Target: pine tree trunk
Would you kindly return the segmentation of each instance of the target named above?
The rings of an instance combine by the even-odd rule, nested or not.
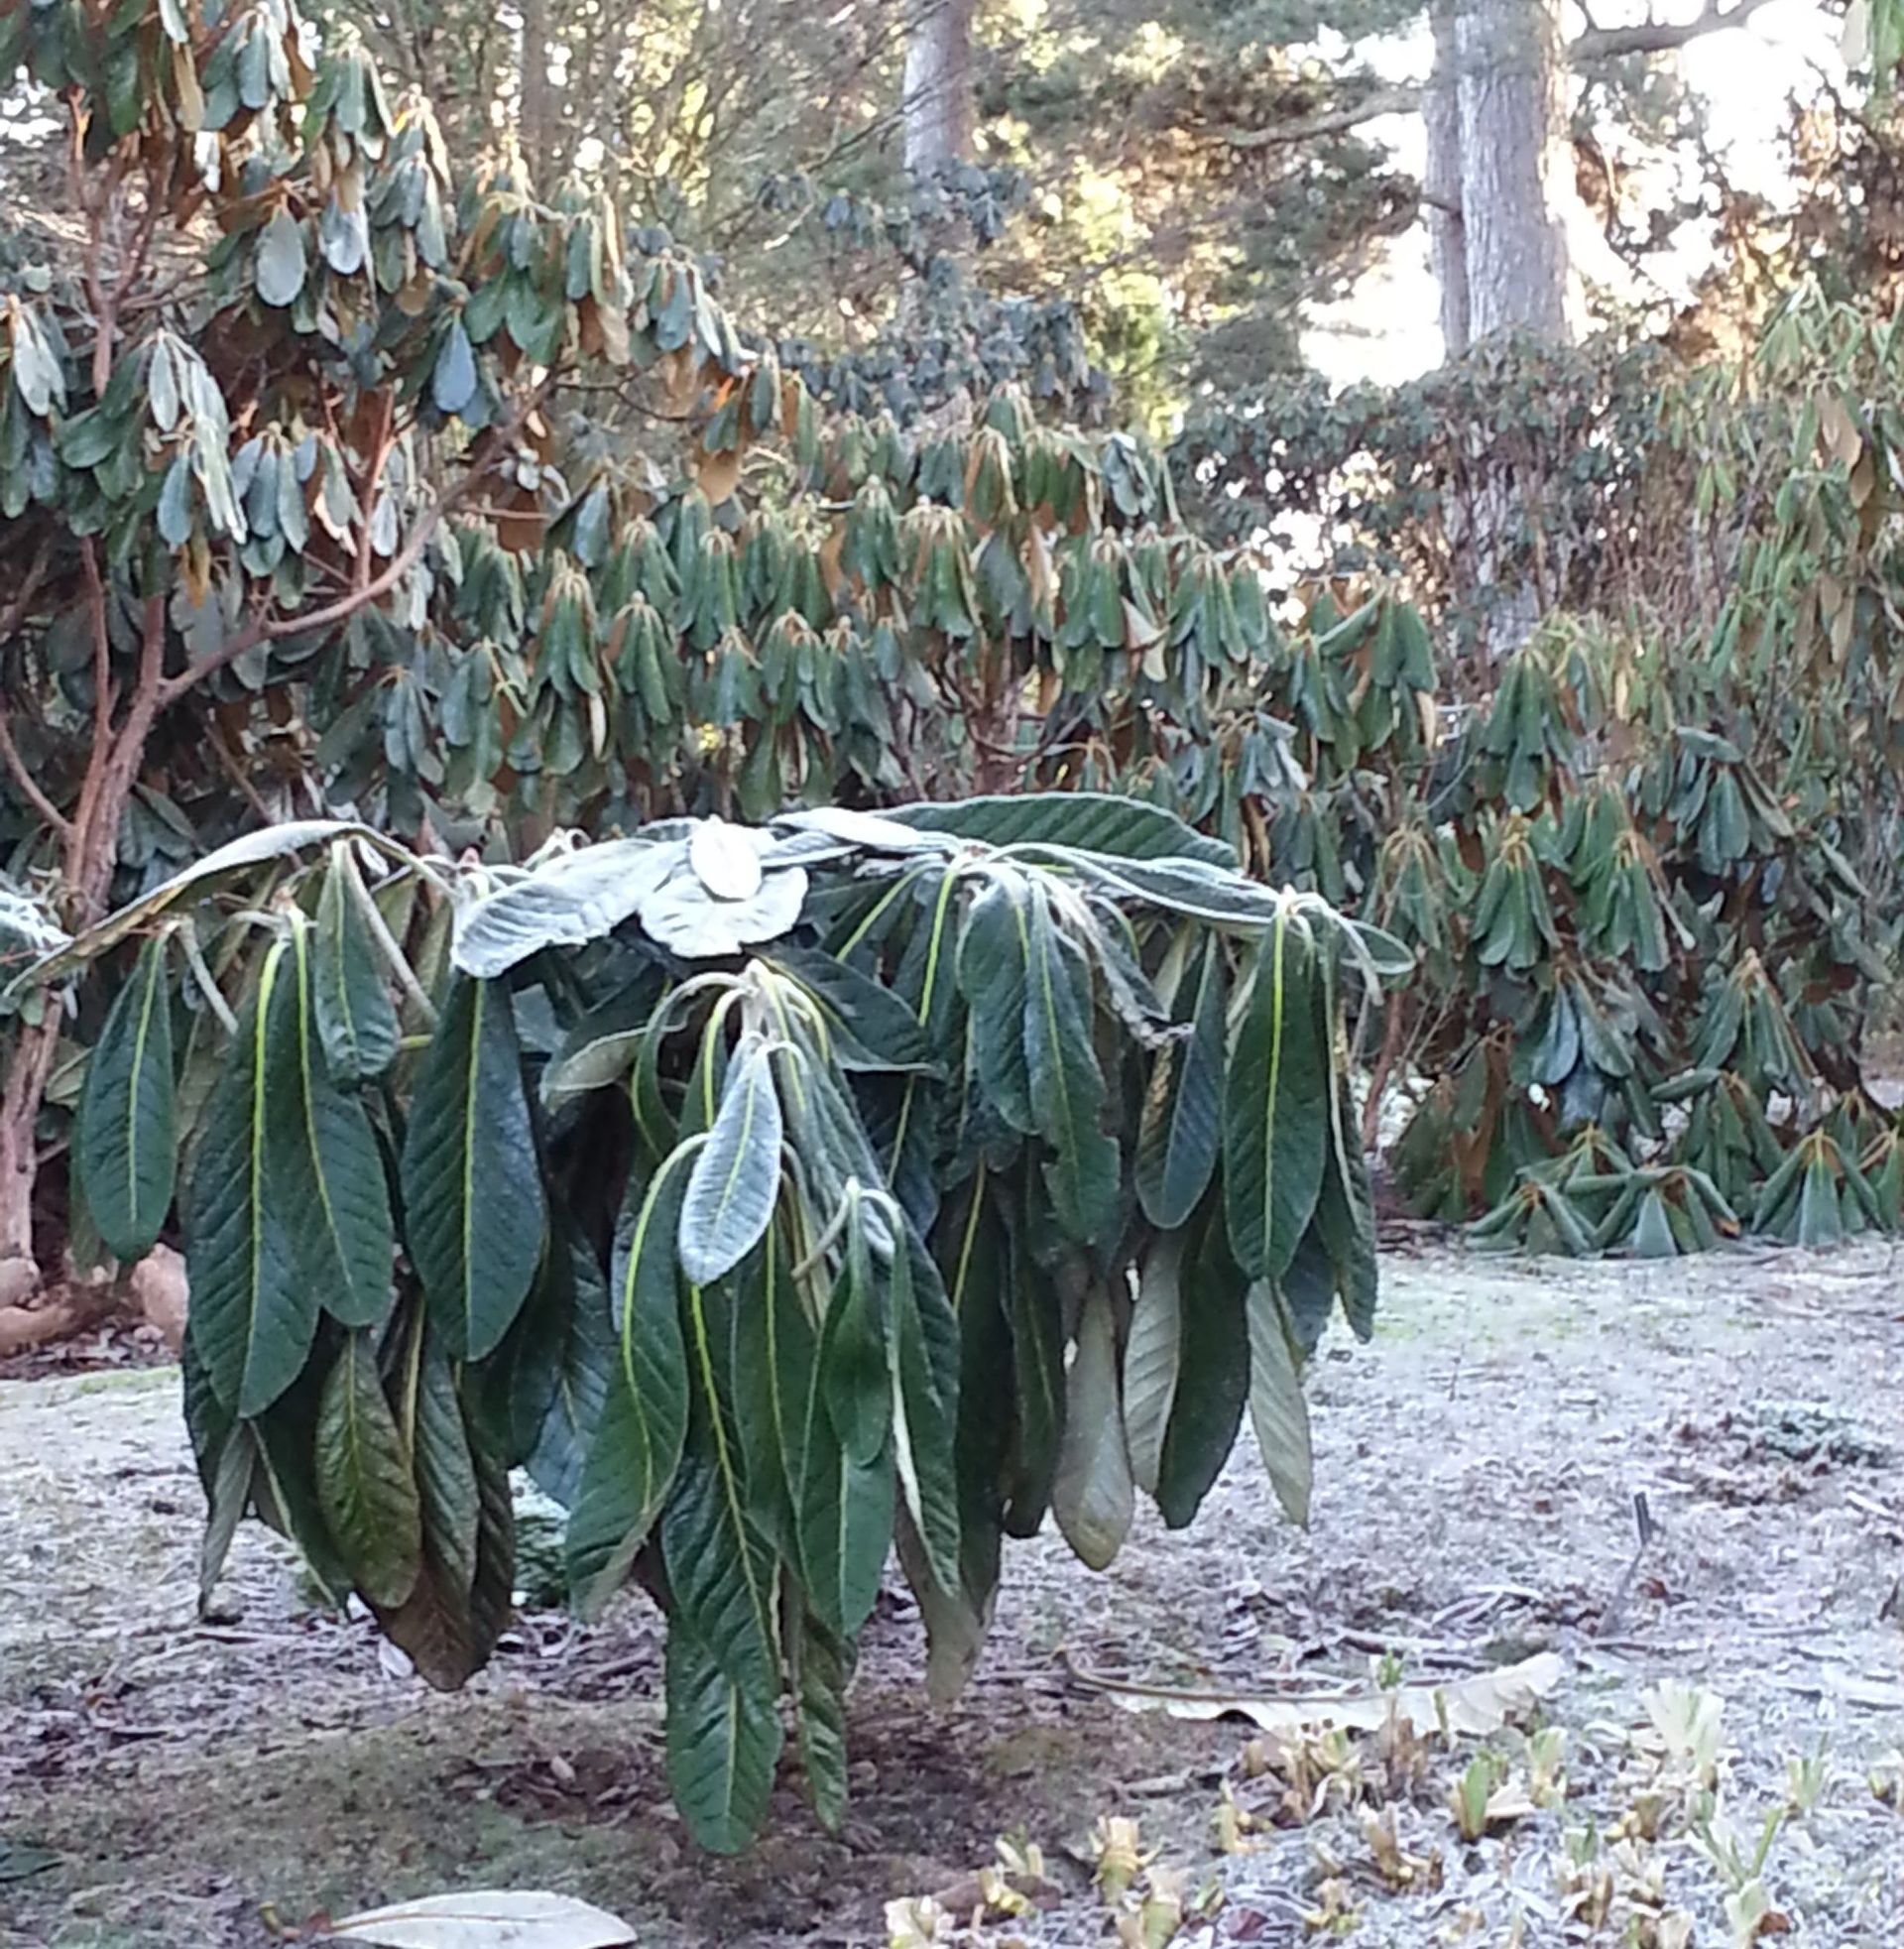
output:
[[[970,158],[973,132],[973,32],[974,0],[911,0],[903,77],[904,162],[914,176],[927,176]]]
[[[1469,334],[1475,340],[1514,327],[1558,340],[1571,335],[1570,269],[1558,198],[1566,128],[1559,0],[1463,0],[1456,34],[1464,258],[1467,275]]]
[[[1445,356],[1452,360],[1465,355],[1471,340],[1468,280],[1462,200],[1463,184],[1456,0],[1436,0],[1432,15],[1435,57],[1423,107],[1426,139],[1426,161],[1422,194],[1429,236],[1431,267],[1438,286]]]

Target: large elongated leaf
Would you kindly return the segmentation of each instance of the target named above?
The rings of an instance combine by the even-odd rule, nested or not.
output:
[[[821,1327],[816,1360],[816,1383],[833,1430],[848,1457],[861,1467],[870,1466],[885,1450],[891,1423],[892,1400],[879,1294],[874,1285],[871,1257],[857,1203],[848,1223],[848,1249]]]
[[[333,1084],[319,1047],[315,1001],[316,985],[309,931],[301,922],[295,924],[270,1008],[266,1163],[270,1195],[283,1214],[297,1276],[330,1314],[348,1327],[375,1325],[386,1316],[391,1302],[394,1242],[388,1192],[381,1156],[364,1107]]]
[[[779,1193],[783,1124],[770,1047],[758,1036],[749,1035],[735,1053],[706,1144],[695,1158],[679,1220],[679,1254],[682,1271],[691,1281],[705,1285],[725,1277],[758,1245],[768,1229]]]
[[[525,1467],[543,1492],[572,1512],[578,1503],[586,1458],[600,1420],[616,1351],[607,1283],[594,1252],[571,1219],[555,1218],[547,1262],[516,1330],[524,1339],[511,1377],[510,1407],[514,1451],[525,1456]]]
[[[1058,1294],[1033,1259],[1019,1230],[1013,1229],[1005,1259],[1007,1319],[1012,1336],[1014,1418],[1012,1446],[1004,1479],[1004,1524],[1008,1534],[1024,1538],[1036,1533],[1049,1503],[1065,1417],[1064,1322]]]
[[[767,1683],[739,1683],[705,1644],[678,1620],[668,1631],[665,1665],[667,1775],[675,1803],[696,1843],[713,1852],[732,1855],[745,1849],[765,1819],[783,1737],[774,1689]]]
[[[976,1613],[986,1610],[999,1582],[1004,1524],[1003,1493],[1014,1417],[1002,1378],[1012,1372],[1013,1353],[1005,1304],[1011,1247],[990,1181],[983,1173],[966,1189],[966,1201],[940,1246],[947,1302],[959,1330],[960,1374],[955,1461],[960,1521],[960,1572],[964,1598]]]
[[[845,1735],[845,1698],[852,1660],[848,1646],[809,1615],[802,1617],[795,1641],[794,1696],[801,1764],[814,1812],[827,1832],[837,1833],[844,1823],[847,1801],[847,1768]]]
[[[1207,1190],[1221,1151],[1226,995],[1222,949],[1214,939],[1206,944],[1190,1014],[1188,1037],[1166,1043],[1155,1056],[1140,1122],[1135,1163],[1137,1195],[1145,1217],[1161,1231],[1172,1231],[1186,1224]]]
[[[818,1400],[812,1400],[806,1419],[806,1445],[802,1460],[799,1514],[799,1554],[809,1602],[816,1616],[834,1633],[845,1639],[855,1638],[874,1607],[892,1532],[896,1476],[890,1444],[865,1464],[848,1458]]]
[[[245,835],[213,851],[26,968],[9,986],[8,995],[49,982],[110,950],[187,898],[204,897],[218,885],[266,862],[340,839],[361,840],[401,862],[416,864],[405,849],[370,827],[349,820],[315,819],[271,825]]]
[[[620,1584],[661,1510],[680,1459],[688,1415],[688,1366],[682,1335],[674,1240],[692,1157],[683,1146],[668,1157],[646,1187],[638,1185],[618,1236],[612,1285],[615,1334],[613,1361],[600,1416],[587,1456],[567,1537],[569,1577],[585,1615],[593,1614]]]
[[[1145,861],[1115,859],[1099,855],[1073,854],[1066,859],[1099,889],[1125,905],[1132,904],[1173,913],[1225,931],[1253,934],[1273,923],[1284,904],[1281,895],[1249,879],[1228,866],[1180,858],[1161,858]]]
[[[544,1104],[553,1109],[598,1089],[621,1084],[627,1079],[645,1045],[664,982],[660,970],[649,968],[573,1025],[544,1073],[541,1087]]]
[[[683,1328],[689,1372],[690,1428],[660,1528],[661,1552],[678,1617],[736,1684],[772,1697],[776,1694],[775,1563],[773,1551],[750,1513],[743,1454],[734,1420],[735,1390],[729,1366],[733,1345],[719,1289],[687,1285],[682,1298]]]
[[[947,1590],[959,1589],[961,1528],[955,1458],[959,1346],[957,1327],[934,1266],[915,1264],[910,1240],[901,1241],[892,1264],[887,1293],[887,1342],[892,1389],[893,1453],[905,1501],[935,1576]]]
[[[478,1491],[479,1518],[476,1562],[469,1603],[470,1639],[478,1667],[488,1661],[513,1613],[516,1568],[515,1504],[507,1462],[495,1428],[466,1400],[463,1414]]]
[[[943,871],[932,882],[925,921],[915,928],[894,981],[921,1023],[929,1047],[943,1055],[946,1067],[957,1076],[972,1038],[970,1023],[959,1018],[957,876]],[[945,1096],[914,1076],[908,1076],[900,1090],[890,1133],[882,1133],[881,1153],[888,1160],[886,1176],[916,1227],[928,1232],[937,1209],[940,1187],[936,1167],[936,1149],[946,1110]]]
[[[1116,1219],[1121,1174],[1119,1145],[1101,1127],[1107,1089],[1093,1046],[1092,971],[1083,951],[1060,927],[1043,888],[1036,887],[1029,908],[1025,1040],[1034,1119],[1053,1154],[1044,1170],[1056,1216],[1066,1233],[1081,1244],[1095,1244],[1106,1236]]]
[[[533,870],[528,876],[468,906],[457,918],[453,950],[454,964],[465,974],[484,980],[499,976],[541,949],[557,945],[578,946],[600,937],[631,917],[686,856],[682,842],[658,843],[639,837],[609,841],[558,857]]]
[[[1029,893],[1020,875],[998,877],[971,902],[964,917],[957,944],[957,979],[971,1015],[970,1045],[980,1087],[992,1107],[1011,1127],[1030,1135],[1038,1128],[1025,1040],[1030,913]]]
[[[798,1515],[805,1434],[815,1364],[815,1336],[781,1228],[775,1227],[764,1247],[736,1277],[737,1298],[731,1314],[736,1410],[751,1514],[789,1560],[798,1563]]]
[[[317,1294],[296,1275],[282,1214],[270,1193],[267,1170],[269,1048],[267,1035],[275,987],[284,976],[285,943],[279,941],[266,955],[257,990],[244,1008],[234,1047],[210,1099],[194,1164],[187,1231],[188,1329],[219,1401],[243,1417],[260,1414],[297,1379],[310,1347],[318,1316]]]
[[[1205,836],[1163,808],[1115,794],[1064,792],[1003,794],[901,806],[884,816],[899,824],[1000,846],[1034,842],[1045,846],[1084,850],[1130,859],[1188,858],[1234,867],[1237,855],[1226,843]]]
[[[350,845],[335,842],[319,899],[312,975],[314,1007],[326,1064],[333,1080],[345,1088],[381,1074],[395,1057],[401,1030],[359,904],[363,891]]]
[[[773,957],[774,965],[790,975],[818,1009],[824,1022],[827,1055],[845,1070],[937,1072],[942,1066],[929,1044],[924,1025],[900,996],[847,962],[814,950],[781,946]]]
[[[1292,1521],[1307,1525],[1312,1484],[1312,1459],[1309,1421],[1285,1308],[1275,1288],[1265,1280],[1252,1284],[1248,1299],[1250,1355],[1250,1410],[1264,1464],[1280,1504]]]
[[[1317,954],[1307,923],[1284,908],[1260,946],[1247,1014],[1238,1035],[1226,1084],[1223,1158],[1231,1248],[1241,1269],[1251,1278],[1281,1279],[1312,1217],[1319,1194],[1331,1117],[1329,1051],[1317,1038]]]
[[[130,981],[120,990],[88,1061],[74,1136],[74,1152],[87,1209],[104,1245],[126,1264],[142,1258],[156,1242],[172,1204],[176,1182],[178,1147],[172,1025],[165,936],[159,934],[146,943]]]
[[[315,1481],[318,1504],[342,1561],[367,1601],[396,1608],[411,1596],[421,1568],[422,1524],[420,1501],[401,1431],[379,1377],[375,1346],[368,1332],[349,1333],[325,1381],[319,1411],[315,1452]]]
[[[525,1300],[542,1255],[546,1206],[507,989],[459,976],[453,982],[417,1082],[402,1160],[408,1246],[447,1352],[471,1360],[481,1359],[499,1345]]]
[[[417,1482],[422,1527],[421,1567],[413,1591],[402,1605],[377,1611],[384,1633],[411,1656],[420,1677],[438,1690],[456,1689],[484,1663],[493,1641],[475,1607],[485,1528],[486,1489],[448,1364],[416,1325],[411,1329],[399,1416]]]
[[[1160,1456],[1155,1501],[1169,1527],[1186,1527],[1222,1470],[1237,1437],[1249,1390],[1250,1363],[1246,1308],[1247,1284],[1231,1260],[1220,1215],[1212,1212],[1195,1220],[1186,1243],[1186,1265],[1179,1290],[1181,1332],[1177,1389]]]
[[[1051,1497],[1053,1516],[1074,1553],[1090,1568],[1104,1570],[1114,1560],[1128,1532],[1135,1504],[1119,1398],[1116,1334],[1109,1298],[1101,1287],[1094,1287],[1086,1302],[1078,1329],[1076,1348],[1067,1379],[1065,1425]]]
[[[1378,1272],[1373,1208],[1368,1167],[1348,1075],[1339,1069],[1330,1079],[1330,1128],[1315,1222],[1332,1265],[1334,1282],[1351,1329],[1365,1342],[1372,1336],[1378,1291]],[[1318,988],[1322,1012],[1317,1028],[1334,1050],[1340,1034],[1339,947],[1333,940],[1324,949],[1324,979]]]
[[[1138,1273],[1137,1290],[1124,1354],[1123,1402],[1126,1443],[1134,1484],[1149,1495],[1156,1495],[1166,1433],[1176,1399],[1181,1368],[1181,1286],[1185,1237],[1173,1231],[1154,1240]]]

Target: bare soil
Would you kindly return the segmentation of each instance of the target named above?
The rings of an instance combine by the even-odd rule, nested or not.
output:
[[[882,1601],[852,1704],[855,1805],[844,1837],[822,1835],[787,1777],[763,1842],[737,1863],[699,1856],[669,1810],[660,1769],[658,1621],[639,1598],[589,1632],[553,1612],[527,1612],[492,1668],[461,1696],[439,1698],[394,1667],[371,1625],[308,1610],[285,1551],[255,1526],[242,1535],[212,1624],[194,1612],[199,1504],[169,1368],[132,1368],[0,1383],[0,1943],[44,1949],[239,1949],[329,1913],[452,1887],[539,1887],[574,1891],[629,1917],[646,1945],[884,1944],[889,1901],[935,1895],[966,1912],[1002,1835],[1043,1848],[1043,1906],[957,1940],[1116,1943],[1115,1916],[1092,1879],[1092,1827],[1108,1815],[1137,1820],[1155,1893],[1180,1884],[1184,1943],[1726,1943],[1749,1927],[1827,1949],[1899,1949],[1904,1924],[1904,1269],[1875,1245],[1825,1258],[1743,1252],[1671,1266],[1504,1264],[1438,1249],[1385,1255],[1384,1316],[1372,1347],[1331,1339],[1311,1374],[1319,1491],[1311,1529],[1288,1528],[1246,1447],[1190,1531],[1142,1523],[1110,1574],[1091,1576],[1049,1535],[1016,1547],[987,1659],[958,1708],[935,1715],[917,1690],[918,1625],[902,1594]],[[1543,1650],[1558,1652],[1566,1674],[1541,1715],[1565,1740],[1530,1750],[1524,1728],[1482,1741],[1375,1737],[1283,1750],[1245,1723],[1123,1711],[1077,1671],[1245,1697],[1351,1682],[1452,1681]],[[1662,1680],[1724,1699],[1712,1790],[1748,1854],[1777,1815],[1752,1895],[1693,1835],[1701,1763],[1653,1733]],[[1499,1785],[1500,1819],[1475,1844],[1459,1834],[1448,1793],[1479,1755]]]

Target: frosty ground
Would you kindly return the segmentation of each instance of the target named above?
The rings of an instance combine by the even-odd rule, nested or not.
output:
[[[1311,1373],[1319,1489],[1310,1531],[1287,1528],[1246,1444],[1190,1531],[1142,1522],[1111,1573],[1091,1576],[1049,1534],[1015,1549],[986,1661],[958,1707],[935,1714],[917,1689],[918,1622],[895,1579],[872,1627],[852,1706],[855,1803],[843,1837],[820,1834],[787,1775],[763,1842],[738,1863],[697,1856],[668,1807],[660,1766],[657,1619],[634,1597],[594,1631],[528,1609],[492,1669],[462,1696],[437,1698],[397,1668],[369,1624],[309,1612],[283,1549],[253,1526],[241,1538],[212,1623],[194,1615],[199,1499],[166,1368],[0,1382],[0,1942],[43,1949],[227,1949],[298,1930],[311,1916],[451,1887],[550,1887],[620,1911],[649,1945],[884,1944],[892,1924],[978,1941],[1079,1944],[1140,1938],[1142,1893],[1182,1904],[1182,1943],[1350,1941],[1371,1945],[1727,1942],[1748,1928],[1826,1949],[1897,1949],[1904,1918],[1904,1265],[1875,1245],[1825,1257],[1744,1252],[1667,1266],[1503,1264],[1435,1247],[1386,1253],[1382,1322],[1371,1347],[1332,1338]],[[1462,1679],[1553,1651],[1565,1675],[1532,1722],[1485,1737],[1278,1741],[1232,1717],[1200,1722],[1121,1708],[1089,1675],[1238,1700]],[[1000,1841],[1043,1852],[1028,1913],[971,1919]],[[1119,1916],[1092,1873],[1108,1819],[1135,1820],[1146,1868]],[[1450,1796],[1464,1776],[1496,1801],[1484,1835],[1464,1840]],[[1699,1776],[1714,1700],[1724,1701],[1710,1800]]]

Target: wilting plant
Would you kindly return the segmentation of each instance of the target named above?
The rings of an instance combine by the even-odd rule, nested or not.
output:
[[[247,1510],[296,1539],[324,1585],[356,1591],[430,1683],[458,1686],[488,1659],[511,1604],[515,1466],[568,1507],[567,1561],[577,1604],[593,1613],[633,1574],[665,1610],[668,1777],[690,1829],[711,1848],[741,1847],[763,1819],[790,1710],[811,1799],[830,1822],[845,1804],[844,1691],[893,1544],[928,1627],[930,1683],[952,1690],[976,1657],[999,1578],[1002,1537],[1033,1534],[1047,1512],[1087,1565],[1113,1560],[1143,1490],[1173,1526],[1189,1523],[1231,1450],[1247,1406],[1281,1505],[1304,1518],[1312,1463],[1299,1372],[1336,1302],[1366,1337],[1376,1297],[1368,1188],[1350,1094],[1342,991],[1394,963],[1394,944],[1307,897],[1248,881],[1225,849],[1156,808],[1087,793],[788,814],[760,829],[681,819],[589,846],[561,837],[526,869],[422,860],[360,826],[313,822],[242,840],[38,964],[42,983],[142,938],[90,1066],[79,1117],[78,1183],[102,1238],[133,1259],[173,1223],[176,1177],[191,1289],[184,1406],[209,1504],[206,1584]]]

